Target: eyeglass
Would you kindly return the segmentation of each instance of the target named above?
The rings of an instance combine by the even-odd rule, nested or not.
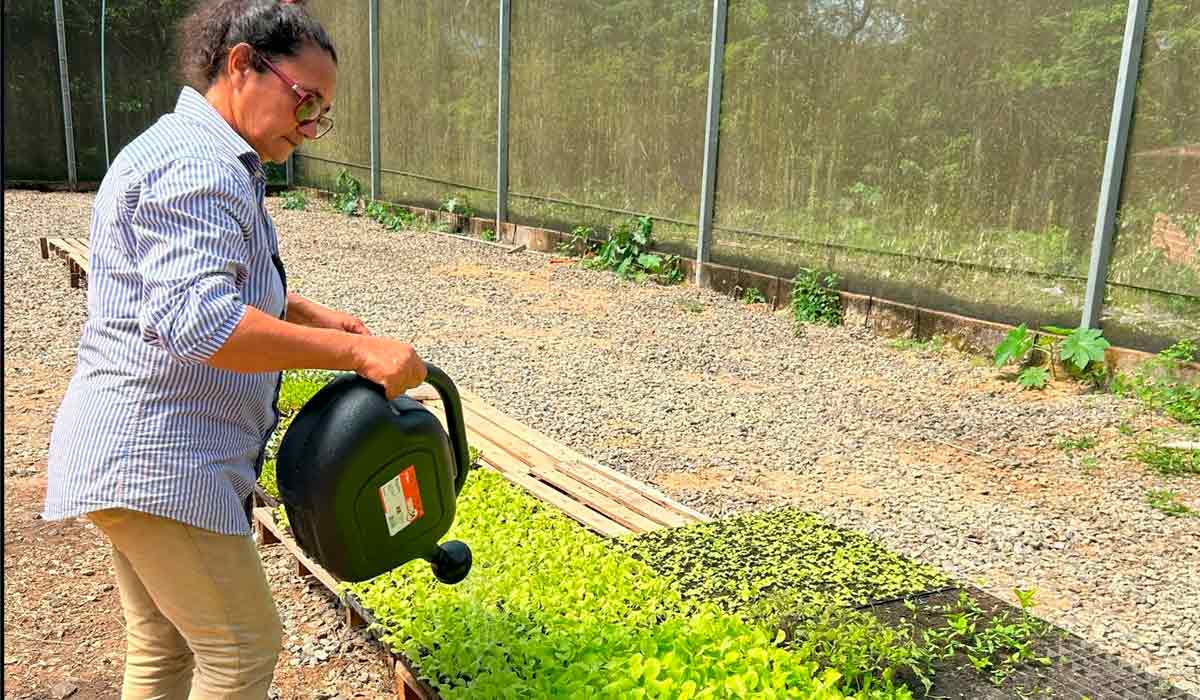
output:
[[[322,107],[321,100],[319,96],[302,88],[273,64],[264,56],[260,56],[267,67],[278,77],[293,90],[299,99],[294,111],[295,118],[301,127],[315,123],[317,127],[316,133],[313,139],[319,139],[328,133],[333,127],[333,119],[321,113]]]

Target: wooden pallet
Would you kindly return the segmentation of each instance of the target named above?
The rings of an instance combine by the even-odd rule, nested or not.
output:
[[[49,259],[51,252],[66,261],[70,275],[69,279],[71,288],[79,288],[85,284],[90,273],[90,249],[89,238],[49,238],[43,237],[38,239],[41,254],[44,259]]]
[[[504,415],[473,394],[460,390],[469,444],[481,450],[481,462],[536,497],[560,509],[565,514],[601,535],[614,537],[707,521],[708,517],[674,500],[649,486],[601,464]],[[445,424],[440,398],[431,387],[423,386],[407,394],[428,408]]]

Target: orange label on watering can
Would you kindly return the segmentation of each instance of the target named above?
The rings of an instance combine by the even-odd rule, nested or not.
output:
[[[381,498],[390,536],[393,536],[421,517],[423,513],[415,467],[410,466],[380,488]]]

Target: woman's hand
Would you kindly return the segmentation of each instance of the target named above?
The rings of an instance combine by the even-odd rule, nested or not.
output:
[[[356,340],[354,346],[355,370],[357,374],[382,386],[388,401],[424,382],[426,375],[426,367],[424,362],[418,355],[412,345],[389,338],[365,335]]]
[[[360,319],[350,314],[329,308],[292,292],[288,297],[287,321],[312,327],[332,329],[360,335],[373,335],[367,327]]]
[[[313,316],[309,325],[317,327],[334,329],[361,335],[373,335],[367,327],[360,319],[350,314],[321,306],[320,311]]]

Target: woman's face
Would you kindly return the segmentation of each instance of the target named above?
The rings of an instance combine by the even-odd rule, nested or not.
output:
[[[243,44],[231,50],[229,63],[232,92],[229,102],[235,129],[255,150],[263,161],[279,163],[286,161],[291,152],[305,140],[315,138],[319,128],[317,123],[309,123],[303,126],[297,121],[296,108],[301,98],[288,81],[270,69],[259,72],[251,68],[252,48]],[[336,65],[327,51],[307,43],[296,55],[271,60],[271,64],[290,81],[294,81],[301,91],[315,95],[323,116],[331,109],[336,85]]]

